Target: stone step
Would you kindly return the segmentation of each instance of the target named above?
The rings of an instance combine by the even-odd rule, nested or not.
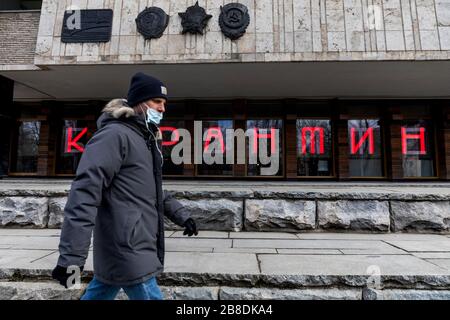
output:
[[[235,287],[218,286],[214,287],[188,287],[160,286],[163,296],[165,300],[286,300],[450,300],[450,290],[430,290],[424,289],[420,290],[410,289],[386,289],[382,290],[370,288],[341,289],[337,288],[325,288],[291,289]],[[82,284],[78,289],[66,289],[56,283],[50,282],[0,282],[0,300],[79,300],[83,294],[87,284]],[[127,296],[123,290],[120,290],[115,300],[128,300]]]
[[[166,231],[166,248],[165,271],[157,278],[168,298],[194,297],[205,299],[252,299],[257,297],[279,299],[359,299],[446,298],[450,289],[450,237],[445,235],[411,234],[293,233],[232,232],[201,231],[197,237],[185,237],[182,232]],[[62,288],[51,279],[51,271],[56,264],[58,257],[59,229],[0,229],[0,291],[9,299],[27,298],[27,292],[35,292],[31,298],[76,299],[82,293],[61,293]],[[90,250],[82,280],[85,285],[93,278],[92,252]]]

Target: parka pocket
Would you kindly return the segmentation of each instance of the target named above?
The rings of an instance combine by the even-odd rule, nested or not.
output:
[[[133,247],[133,238],[137,237],[136,236],[137,231],[139,233],[138,226],[141,222],[142,214],[142,212],[137,210],[132,210],[128,211],[127,216],[122,235],[123,236],[121,240],[123,243],[129,247]]]

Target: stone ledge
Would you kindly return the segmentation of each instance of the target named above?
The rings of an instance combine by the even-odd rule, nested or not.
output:
[[[73,289],[67,290],[57,283],[53,281],[51,282],[0,282],[0,300],[79,300],[88,285],[84,282],[79,289]],[[219,300],[219,288],[215,287],[172,287],[160,286],[164,299],[171,300]],[[123,290],[120,290],[115,300],[128,300],[128,298]]]
[[[229,190],[223,191],[217,190],[213,191],[208,189],[202,190],[179,190],[175,188],[165,188],[172,193],[175,197],[180,198],[193,199],[206,198],[251,199],[287,199],[310,200],[388,200],[415,201],[450,201],[450,192],[441,194],[429,192],[414,193],[406,192],[402,193],[390,192],[377,192],[363,191],[347,192],[325,191],[318,190],[316,191],[283,191]],[[0,197],[65,197],[69,195],[70,188],[52,190],[18,189],[13,188],[9,189],[0,189]],[[336,184],[336,188],[339,188],[339,184]]]
[[[220,300],[362,300],[362,290],[358,289],[340,289],[334,288],[328,289],[291,289],[291,290],[272,288],[246,288],[224,287],[220,287],[219,294]]]
[[[227,198],[177,198],[185,205],[197,221],[200,230],[231,231],[280,231],[287,232],[337,230],[346,231],[381,232],[405,232],[450,233],[450,201],[422,201],[356,200],[342,199],[334,200],[330,199],[326,200],[318,199],[312,200],[287,198],[275,199],[263,199],[249,198],[245,199]],[[0,227],[53,228],[61,228],[66,197],[48,197],[0,196]],[[178,226],[166,219],[166,230],[181,230]]]
[[[266,231],[309,231],[318,232],[326,230],[347,231],[381,232],[450,233],[450,184],[442,183],[429,184],[370,183],[365,184],[347,183],[329,183],[271,182],[267,183],[253,182],[181,182],[172,181],[165,184],[165,188],[189,208],[198,222],[201,230],[241,231],[245,230]],[[63,220],[64,207],[70,187],[70,180],[32,180],[28,183],[24,180],[7,180],[0,180],[0,227],[60,228]],[[166,220],[166,229],[181,230],[178,226]]]
[[[450,290],[385,289],[361,288],[313,288],[291,289],[247,287],[209,286],[192,287],[186,286],[169,286],[161,285],[160,287],[165,300],[288,300],[450,300]],[[87,283],[83,283],[79,289],[72,289],[68,290],[64,288],[59,284],[53,281],[28,282],[30,281],[18,282],[0,282],[0,300],[79,300],[87,287]],[[116,300],[129,300],[122,288],[117,295]]]
[[[367,288],[371,286],[370,276],[364,275],[288,275],[245,274],[207,273],[166,272],[158,276],[158,283],[163,286],[172,287],[219,287],[262,288],[295,289],[318,289],[335,288],[344,289]],[[413,290],[450,290],[450,275],[446,274],[440,274],[436,275],[380,275],[380,290],[392,289]],[[47,269],[17,269],[0,268],[0,281],[25,282],[45,282],[52,281],[51,276],[51,270]],[[84,271],[82,282],[86,283],[91,280],[93,275],[92,271]]]
[[[397,289],[389,290],[384,290],[370,289],[363,289],[363,299],[366,300],[450,300],[450,290],[395,290]]]

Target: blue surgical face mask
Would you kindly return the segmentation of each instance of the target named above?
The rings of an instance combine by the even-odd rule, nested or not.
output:
[[[153,122],[154,124],[159,125],[161,120],[163,119],[163,113],[147,107],[146,116],[146,120],[149,124],[149,122]]]

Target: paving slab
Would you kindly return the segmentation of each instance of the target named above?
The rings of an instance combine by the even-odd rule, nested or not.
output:
[[[380,255],[409,255],[410,253],[406,251],[399,249],[394,248],[390,249],[340,249],[341,252],[346,255],[371,255],[375,254]]]
[[[18,250],[16,249],[12,250],[8,250],[0,249],[0,268],[25,268],[30,265],[36,260],[42,258],[51,254],[55,252],[54,250]]]
[[[297,237],[300,239],[309,240],[307,239],[320,240],[385,240],[419,241],[442,240],[446,238],[446,235],[426,234],[417,234],[395,233],[380,234],[374,233],[375,234],[367,233],[296,233]]]
[[[5,236],[0,238],[0,245],[7,246],[12,249],[24,249],[47,250],[54,250],[58,249],[59,241],[59,236],[48,236],[44,237],[38,236],[26,236],[22,237],[16,236]]]
[[[278,253],[276,249],[261,248],[225,248],[217,247],[219,248],[214,248],[213,251],[215,253],[246,253],[265,254],[270,253],[274,254]]]
[[[195,238],[191,237],[189,238],[185,237],[183,238],[169,238],[165,239],[165,243],[167,247],[175,248],[176,247],[190,247],[190,246],[199,248],[202,247],[210,248],[221,247],[225,247],[232,248],[232,240],[228,239],[223,239]]]
[[[233,239],[298,239],[297,235],[292,233],[272,232],[230,232],[230,233],[229,237]]]
[[[280,255],[263,255],[259,256],[261,270],[263,274],[284,275],[302,274],[303,275],[364,275],[368,276],[379,273],[381,275],[437,275],[448,274],[448,271],[422,259],[408,255],[388,255],[378,256],[374,255],[368,256],[340,255],[324,256],[320,255]]]
[[[392,240],[387,240],[386,242],[404,250],[411,252],[450,252],[450,240],[446,239],[441,240],[419,241],[414,241]]]
[[[165,272],[201,273],[208,273],[239,274],[259,274],[258,262],[255,254],[241,253],[215,253],[167,252],[165,260],[166,258]]]
[[[335,249],[277,249],[277,253],[282,254],[292,254],[311,255],[340,255],[344,254],[339,250]]]
[[[194,237],[196,238],[229,238],[228,232],[216,231],[199,231],[197,236]],[[172,235],[169,237],[176,238],[185,238],[188,236],[184,235],[183,236],[183,231],[174,231]]]
[[[437,265],[450,271],[450,259],[426,259],[426,261],[433,263]]]
[[[212,253],[214,248],[212,247],[193,247],[188,245],[184,246],[174,246],[169,244],[169,245],[165,247],[166,252],[207,252]]]
[[[164,231],[165,237],[169,237],[173,235],[175,232],[176,231],[169,231],[171,230],[167,231],[166,229],[165,233]]]
[[[370,241],[362,240],[358,241],[338,240],[280,240],[276,239],[272,240],[266,239],[235,239],[233,242],[233,247],[240,248],[265,248],[288,249],[338,249],[336,250],[345,249],[364,249],[371,250],[372,253],[383,254],[404,254],[405,251],[394,247],[382,241]]]
[[[60,229],[15,229],[8,229],[2,228],[4,229],[0,229],[0,237],[7,236],[31,236],[36,237],[40,236],[42,237],[55,236],[59,236],[61,231]]]
[[[59,255],[59,251],[55,251],[50,254],[33,261],[31,263],[25,264],[25,263],[19,266],[18,268],[24,269],[39,270],[52,270],[56,265]],[[88,271],[92,271],[93,269],[93,252],[89,250],[84,270]]]
[[[411,254],[419,258],[426,259],[450,259],[450,252],[414,252]]]

